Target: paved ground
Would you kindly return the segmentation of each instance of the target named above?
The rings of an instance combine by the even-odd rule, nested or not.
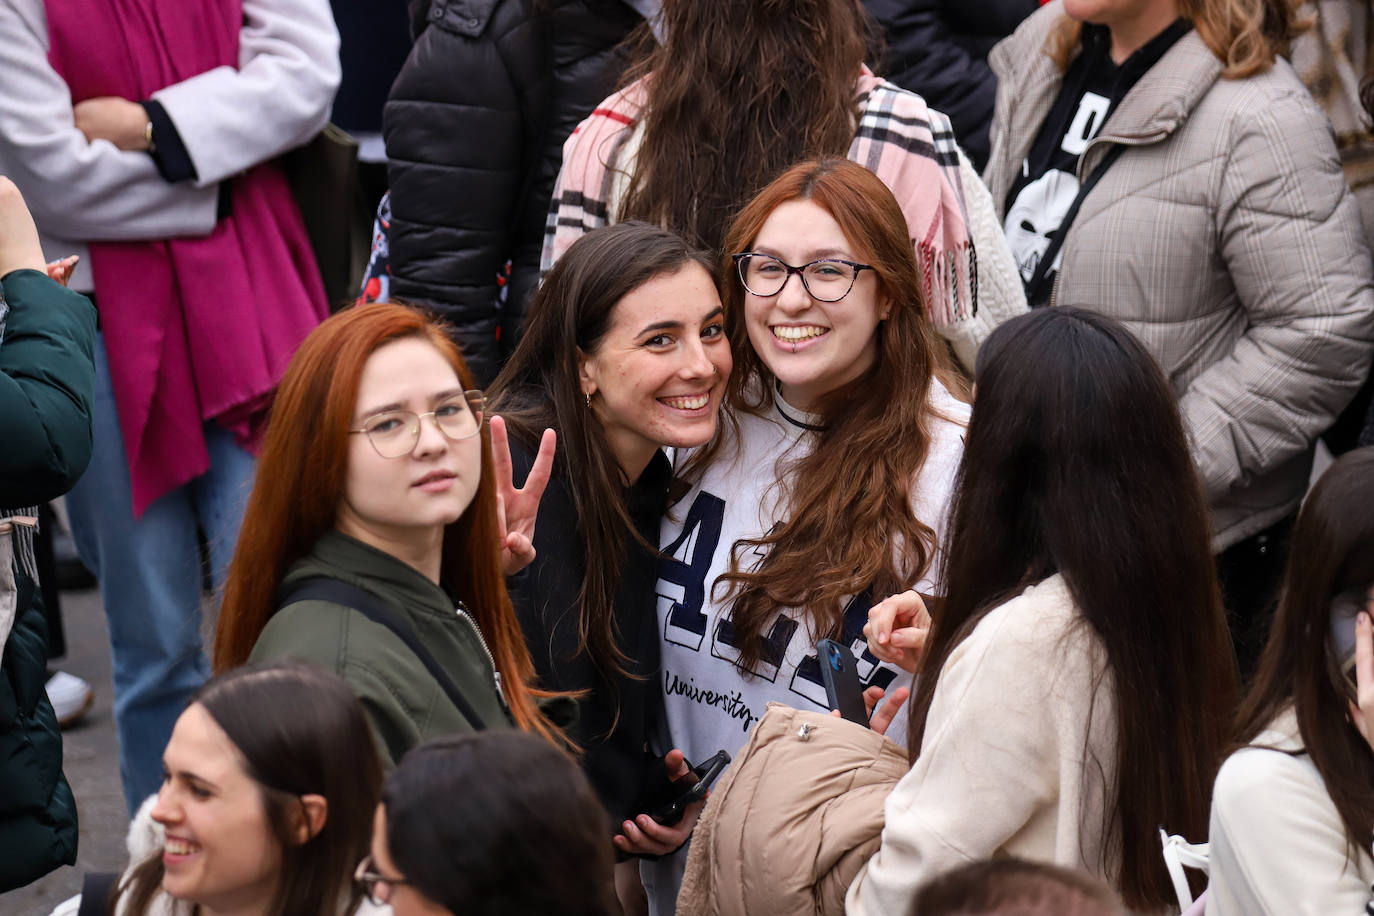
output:
[[[117,746],[111,708],[110,660],[104,617],[97,589],[84,591],[63,593],[63,614],[69,653],[58,666],[90,681],[95,689],[95,705],[82,723],[64,732],[65,771],[77,801],[80,823],[77,866],[64,867],[29,886],[0,896],[0,913],[4,916],[46,916],[58,903],[78,892],[85,871],[117,871],[126,863],[123,840],[127,817],[119,780],[116,753]]]

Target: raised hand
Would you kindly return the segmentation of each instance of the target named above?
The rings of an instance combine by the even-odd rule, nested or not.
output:
[[[880,659],[913,673],[917,670],[930,628],[931,619],[923,599],[914,589],[886,598],[870,609],[868,622],[863,629],[870,651]]]
[[[494,415],[490,425],[497,493],[498,524],[502,547],[502,568],[505,575],[514,575],[534,560],[535,552],[532,542],[539,505],[551,473],[556,444],[556,435],[553,429],[546,429],[541,438],[539,449],[523,488],[514,488],[508,435],[503,418]]]
[[[80,255],[71,255],[64,258],[46,263],[46,272],[49,278],[63,286],[67,286],[76,266],[80,259]]]

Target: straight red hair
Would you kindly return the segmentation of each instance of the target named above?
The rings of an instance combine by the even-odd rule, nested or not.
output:
[[[457,347],[440,326],[415,309],[395,304],[375,304],[340,311],[311,332],[295,354],[277,392],[235,554],[228,573],[216,633],[213,662],[216,673],[244,664],[267,622],[276,611],[275,594],[291,564],[306,556],[323,534],[333,528],[345,487],[351,423],[364,364],[380,346],[402,338],[426,339],[452,365],[464,388],[473,388],[473,378]],[[501,568],[494,473],[488,428],[482,425],[482,481],[465,514],[445,528],[441,579],[470,610],[488,643],[500,673],[503,692],[517,725],[561,744],[561,736],[538,709],[532,684],[534,669],[507,592]]]

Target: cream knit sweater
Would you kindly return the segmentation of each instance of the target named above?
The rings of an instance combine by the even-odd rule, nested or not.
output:
[[[1118,865],[1105,862],[1107,806],[1114,780],[1117,726],[1111,676],[1105,672],[1105,652],[1089,625],[1081,618],[1063,579],[1055,575],[991,611],[949,658],[941,673],[918,760],[887,799],[881,846],[851,885],[846,900],[847,916],[878,916],[908,912],[916,889],[928,879],[967,862],[1004,854],[1086,870],[1114,883]]]

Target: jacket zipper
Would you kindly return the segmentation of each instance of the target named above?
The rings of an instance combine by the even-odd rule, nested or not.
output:
[[[494,658],[480,630],[463,605],[459,603],[455,609],[457,616],[468,624],[471,628],[488,659],[498,697],[503,708],[507,708],[501,681],[501,674],[495,665]]]

